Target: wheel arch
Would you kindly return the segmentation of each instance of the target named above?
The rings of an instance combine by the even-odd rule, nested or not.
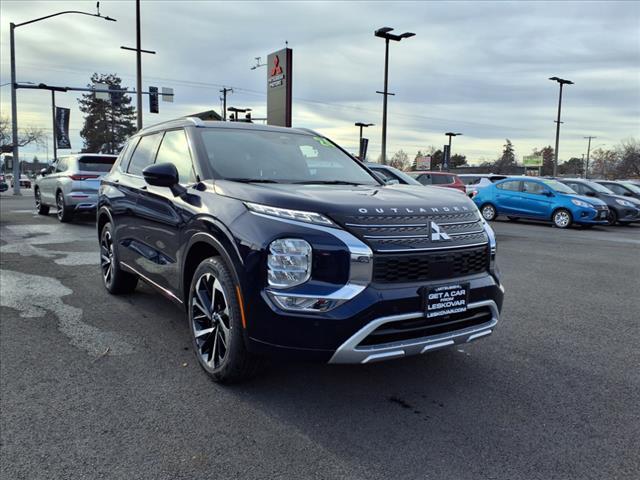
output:
[[[113,219],[109,209],[105,207],[101,207],[98,211],[96,218],[96,225],[98,238],[100,238],[101,233],[102,229],[106,223],[113,223]]]

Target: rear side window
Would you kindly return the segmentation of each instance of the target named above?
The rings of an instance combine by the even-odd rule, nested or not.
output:
[[[587,191],[591,191],[590,190],[580,183],[567,183],[565,184],[578,193],[584,195]]]
[[[470,176],[472,177],[460,177],[461,181],[466,185],[471,185],[478,184],[480,181],[481,177],[476,177]]]
[[[429,174],[422,174],[418,176],[417,179],[422,185],[431,185],[432,183],[432,176]]]
[[[454,183],[454,179],[452,175],[433,175],[432,178],[432,184],[435,185],[451,184]]]
[[[602,185],[611,190],[616,194],[620,195],[624,195],[630,192],[625,188],[617,184],[605,183],[607,184],[602,184]]]
[[[183,129],[178,130],[172,130],[165,133],[156,157],[156,163],[172,163],[176,168],[179,174],[179,183],[191,183],[195,181],[195,177],[192,165],[192,161],[186,135]]]
[[[144,168],[154,163],[155,156],[161,137],[160,132],[142,137],[139,142],[133,154],[127,171],[129,174],[141,176]]]
[[[78,167],[80,171],[95,172],[109,172],[117,157],[105,156],[101,157],[93,156],[91,157],[80,157],[78,161]]]
[[[496,185],[496,188],[509,191],[520,191],[520,181],[508,181]]]
[[[545,190],[544,186],[536,182],[529,181],[525,181],[524,183],[523,181],[523,192],[529,193],[532,194],[542,194]]]

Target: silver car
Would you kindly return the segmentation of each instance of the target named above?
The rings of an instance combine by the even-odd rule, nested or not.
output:
[[[47,168],[41,170],[40,175],[36,178],[34,190],[36,209],[39,214],[48,215],[50,207],[55,207],[57,211],[57,217],[62,223],[71,221],[75,213],[96,211],[97,195],[101,177],[110,170],[117,157],[116,155],[98,154],[78,154],[69,156],[61,157]]]

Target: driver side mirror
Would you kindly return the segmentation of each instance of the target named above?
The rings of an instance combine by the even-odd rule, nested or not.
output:
[[[186,189],[179,184],[179,174],[174,164],[170,163],[161,163],[147,166],[142,172],[145,182],[152,186],[165,187],[170,188],[174,196],[179,196],[186,192]]]
[[[596,193],[592,191],[587,191],[586,190],[585,195],[591,197],[595,197],[596,195]]]
[[[633,194],[629,192],[625,192],[623,195],[627,197],[632,197],[633,195]]]
[[[550,190],[545,190],[541,193],[544,195],[548,197],[553,197],[554,195],[552,191]]]
[[[49,173],[49,169],[47,168],[42,168],[39,172],[43,177],[47,175]]]

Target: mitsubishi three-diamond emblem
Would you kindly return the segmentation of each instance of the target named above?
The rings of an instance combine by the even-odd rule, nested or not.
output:
[[[451,240],[451,237],[445,232],[441,230],[439,226],[435,222],[431,222],[431,241],[440,241]]]

